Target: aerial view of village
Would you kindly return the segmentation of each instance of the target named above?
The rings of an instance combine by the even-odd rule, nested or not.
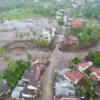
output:
[[[100,100],[100,0],[0,0],[0,100]]]

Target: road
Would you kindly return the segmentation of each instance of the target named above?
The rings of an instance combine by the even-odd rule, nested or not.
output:
[[[52,100],[53,98],[53,92],[52,87],[53,89],[52,85],[53,87],[53,74],[54,68],[58,66],[59,67],[60,66],[67,67],[67,62],[68,62],[76,56],[80,56],[78,57],[83,58],[87,55],[88,52],[76,53],[66,53],[59,51],[58,46],[59,48],[59,44],[57,45],[56,46],[56,47],[54,51],[52,53],[50,61],[51,62],[47,69],[47,70],[43,77],[44,80],[43,85],[43,96],[38,100]],[[63,65],[58,62],[63,62],[64,64]]]

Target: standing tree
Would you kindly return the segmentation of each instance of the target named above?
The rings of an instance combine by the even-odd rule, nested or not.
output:
[[[79,57],[75,57],[72,59],[72,63],[76,63],[75,64],[79,62],[80,60],[80,58]]]
[[[27,60],[30,61],[32,60],[32,55],[30,54],[27,55]]]
[[[0,47],[0,54],[4,55],[5,54],[5,50],[1,45]]]
[[[59,21],[57,21],[60,26],[60,27],[64,25],[65,24],[63,18],[59,19],[57,20]]]

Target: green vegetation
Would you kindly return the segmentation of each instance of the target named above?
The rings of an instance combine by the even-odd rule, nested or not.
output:
[[[89,18],[95,18],[100,19],[100,0],[93,0],[93,2],[90,2],[86,4],[82,12],[83,12],[83,15]]]
[[[88,95],[86,94],[89,93],[90,97],[94,97],[93,98],[95,97],[95,93],[93,88],[93,84],[88,78],[84,77],[80,83],[76,85],[75,84],[76,90],[76,95],[79,97]]]
[[[0,53],[1,55],[5,54],[5,50],[1,45],[0,47]]]
[[[2,21],[6,19],[9,20],[14,19],[18,19],[18,20],[26,18],[34,18],[41,17],[46,16],[44,17],[48,16],[52,16],[51,17],[56,15],[56,11],[62,8],[63,9],[65,9],[69,7],[71,3],[70,0],[66,0],[62,3],[61,4],[56,2],[56,0],[40,0],[40,2],[34,2],[34,0],[26,0],[22,1],[18,0],[0,0],[0,20]]]
[[[74,57],[71,62],[75,64],[79,62],[80,60],[80,58],[78,57]]]
[[[57,20],[59,21],[57,21],[60,26],[63,26],[65,24],[63,18],[59,19]]]
[[[93,64],[97,66],[100,66],[100,51],[97,51],[93,52],[89,52],[87,56],[86,57],[87,59],[93,61]]]
[[[32,38],[34,39],[31,39],[33,43],[35,43],[37,47],[47,47],[49,44],[48,40],[43,39],[39,38],[35,39],[37,38]]]
[[[26,62],[23,61],[23,60],[19,60],[15,62],[11,61],[8,63],[8,67],[3,76],[4,79],[6,79],[8,85],[12,87],[13,88],[14,88],[18,81],[22,76],[24,72],[28,67],[29,69],[30,63]]]
[[[82,28],[77,28],[73,27],[71,28],[74,34],[78,37],[79,41],[79,43],[85,43],[90,41],[97,40],[99,37],[100,39],[100,35],[99,31],[100,33],[100,28],[96,27],[97,26],[93,26],[89,25],[91,26],[85,25],[84,24]]]
[[[27,55],[27,60],[30,61],[32,60],[32,55],[30,54]]]

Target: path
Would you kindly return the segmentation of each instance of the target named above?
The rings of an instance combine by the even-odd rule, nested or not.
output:
[[[50,61],[50,65],[49,65],[47,70],[44,76],[44,82],[43,86],[44,84],[43,89],[43,96],[39,99],[42,100],[53,100],[52,96],[53,98],[53,92],[52,88],[53,84],[53,73],[54,69],[56,66],[60,66],[59,63],[61,61],[65,62],[66,63],[70,61],[70,60],[76,56],[79,56],[80,58],[84,58],[87,53],[88,52],[78,53],[64,53],[60,51],[59,51],[58,47],[60,46],[58,45],[56,45],[56,47],[54,51],[52,53]]]

